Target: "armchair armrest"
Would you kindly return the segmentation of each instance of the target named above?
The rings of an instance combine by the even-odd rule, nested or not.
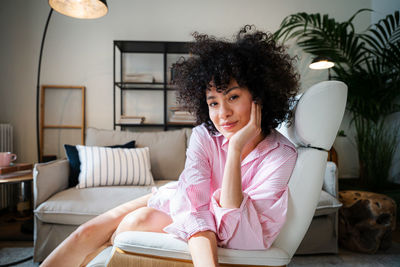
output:
[[[336,165],[334,162],[328,161],[325,173],[322,189],[327,192],[331,195],[336,198],[338,198],[338,170]]]
[[[68,186],[69,164],[68,160],[59,160],[51,162],[35,164],[33,175],[34,207],[35,209],[43,202],[56,193],[61,191],[67,188]]]

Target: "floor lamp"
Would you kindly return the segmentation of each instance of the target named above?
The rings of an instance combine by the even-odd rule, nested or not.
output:
[[[107,14],[108,8],[106,0],[49,0],[49,4],[51,8],[45,26],[42,38],[40,49],[38,68],[37,84],[36,89],[36,124],[37,146],[37,150],[38,162],[43,161],[40,157],[40,125],[39,117],[40,95],[40,85],[41,63],[43,51],[44,44],[48,27],[53,11],[54,10],[64,15],[76,18],[85,19],[92,19],[99,18]]]
[[[331,79],[330,69],[334,66],[334,62],[328,57],[322,56],[317,56],[317,57],[313,59],[309,66],[310,69],[320,70],[324,69],[328,69],[328,80],[332,80]]]

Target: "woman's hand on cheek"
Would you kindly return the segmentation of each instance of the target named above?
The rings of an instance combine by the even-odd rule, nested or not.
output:
[[[250,120],[249,121],[243,128],[238,131],[230,138],[229,142],[229,146],[241,152],[247,143],[251,141],[261,133],[261,106],[253,101],[252,103]]]

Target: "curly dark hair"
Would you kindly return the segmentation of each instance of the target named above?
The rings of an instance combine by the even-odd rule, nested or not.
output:
[[[206,90],[211,89],[210,81],[216,87],[218,92],[226,90],[231,79],[235,79],[240,87],[247,87],[255,101],[262,105],[262,115],[261,126],[263,134],[267,135],[282,122],[290,119],[292,115],[291,108],[299,87],[299,77],[293,65],[295,58],[291,58],[285,51],[284,46],[276,43],[270,33],[255,30],[255,26],[245,25],[238,33],[233,42],[203,34],[193,33],[195,42],[191,43],[189,50],[192,55],[189,59],[177,61],[173,67],[175,72],[174,81],[178,89],[178,101],[185,108],[196,115],[196,124],[205,123],[209,131],[214,134],[217,130],[210,119],[208,107],[206,100]]]

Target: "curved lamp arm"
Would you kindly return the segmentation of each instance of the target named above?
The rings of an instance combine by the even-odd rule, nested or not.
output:
[[[40,83],[41,65],[43,49],[46,36],[48,27],[53,11],[53,9],[51,8],[47,19],[42,38],[40,52],[39,56],[38,71],[37,81],[36,92],[36,128],[37,146],[37,150],[38,162],[41,162],[42,160],[40,156],[40,134],[39,119],[40,91]]]

